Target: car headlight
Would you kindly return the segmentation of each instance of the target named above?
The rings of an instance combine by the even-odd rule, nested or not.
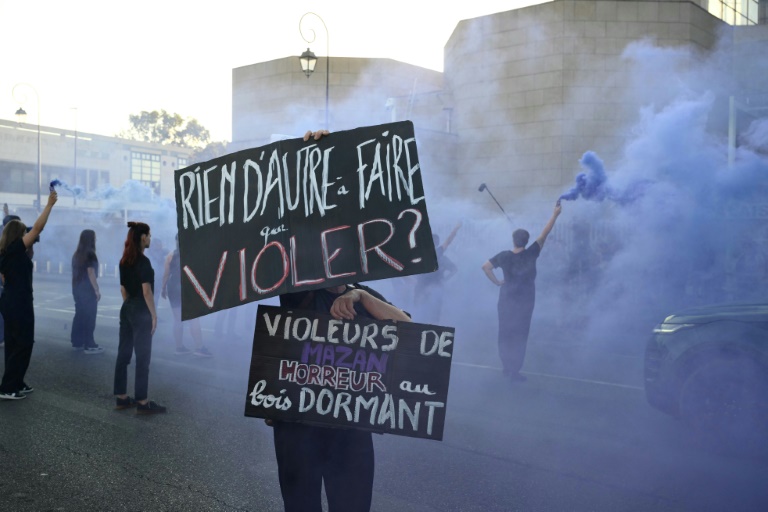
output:
[[[671,334],[683,329],[692,327],[696,324],[688,324],[666,323],[661,323],[654,328],[653,331],[654,334]]]

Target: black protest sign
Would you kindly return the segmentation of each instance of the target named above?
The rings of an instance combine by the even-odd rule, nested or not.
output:
[[[358,317],[353,321],[335,320],[328,314],[260,305],[258,310],[245,408],[245,416],[304,423],[322,426],[350,428],[422,438],[442,440],[455,332],[453,328],[406,322],[380,321]]]
[[[182,319],[187,319],[284,293],[435,271],[437,261],[428,218],[412,122],[401,122],[332,133],[318,141],[287,140],[213,159],[175,172],[176,199],[182,281]]]

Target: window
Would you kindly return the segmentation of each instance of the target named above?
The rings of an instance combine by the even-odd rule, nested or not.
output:
[[[131,179],[141,182],[152,189],[158,196],[160,192],[160,180],[161,158],[159,154],[154,154],[132,151],[131,154]]]

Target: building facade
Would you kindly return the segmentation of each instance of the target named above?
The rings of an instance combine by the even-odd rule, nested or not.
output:
[[[108,203],[123,195],[126,209],[152,208],[151,203],[158,199],[174,199],[173,171],[186,166],[193,151],[189,149],[142,142],[43,126],[38,130],[37,125],[0,120],[0,182],[1,200],[8,205],[11,211],[29,211],[25,218],[34,214],[39,186],[43,204],[48,194],[48,183],[57,178],[66,186],[60,193],[58,208],[68,209],[76,206],[79,211],[103,211]],[[126,189],[127,182],[132,185],[131,190]],[[38,163],[38,140],[40,158]]]
[[[637,79],[623,55],[629,45],[645,39],[660,47],[692,49],[678,66],[694,68],[707,56],[727,48],[724,72],[732,74],[733,90],[721,92],[710,128],[727,136],[733,145],[738,144],[738,132],[760,114],[768,88],[762,72],[755,76],[756,57],[768,49],[768,26],[759,24],[765,19],[765,3],[754,0],[559,0],[459,22],[446,45],[443,74],[392,61],[331,58],[328,80],[331,131],[406,119],[414,121],[425,183],[447,194],[470,197],[481,183],[489,183],[502,204],[556,198],[580,171],[578,161],[586,150],[596,151],[609,165],[617,160],[631,135],[628,130],[638,121],[642,106],[665,89],[668,69]],[[238,68],[233,71],[233,141],[247,146],[268,142],[269,130],[298,135],[323,125],[324,99],[326,81],[323,57],[310,78],[303,76],[297,59],[293,57]]]

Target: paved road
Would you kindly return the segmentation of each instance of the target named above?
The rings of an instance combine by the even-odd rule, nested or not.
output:
[[[680,423],[646,406],[641,386],[641,353],[597,351],[570,339],[566,345],[555,338],[531,339],[527,383],[512,386],[501,379],[495,360],[491,332],[471,340],[457,339],[457,355],[452,371],[444,442],[435,442],[395,436],[374,436],[377,460],[373,510],[406,512],[439,511],[768,511],[768,456],[720,453],[697,443]],[[204,333],[215,359],[174,356],[170,333],[170,313],[165,302],[152,356],[150,397],[170,407],[167,415],[146,418],[112,410],[111,386],[117,342],[119,295],[113,282],[104,276],[96,339],[107,351],[92,357],[70,351],[68,337],[73,308],[65,276],[36,275],[37,341],[27,381],[37,389],[27,400],[0,403],[0,511],[280,511],[281,507],[270,428],[260,420],[243,417],[250,349],[245,333],[252,310],[242,310],[237,320],[240,340],[213,334],[211,318],[204,321]],[[476,344],[474,351],[458,351],[461,342]]]

